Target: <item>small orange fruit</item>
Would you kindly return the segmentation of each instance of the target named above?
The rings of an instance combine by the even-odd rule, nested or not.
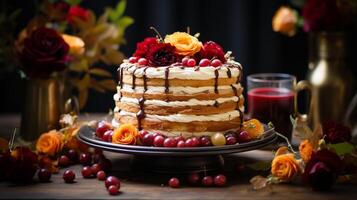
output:
[[[243,122],[242,132],[243,131],[247,131],[250,137],[255,139],[260,137],[264,132],[264,128],[262,124],[261,124],[259,120],[255,119],[253,119]]]

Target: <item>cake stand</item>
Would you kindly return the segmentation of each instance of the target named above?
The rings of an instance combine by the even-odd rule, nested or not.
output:
[[[101,149],[107,151],[134,155],[131,165],[133,169],[162,173],[187,173],[192,172],[213,171],[219,169],[223,166],[224,162],[222,155],[236,153],[244,152],[261,148],[276,142],[277,136],[273,128],[264,125],[265,131],[260,139],[245,143],[230,145],[219,146],[199,147],[176,148],[160,147],[139,146],[131,145],[123,145],[106,142],[99,140],[95,135],[95,129],[88,126],[81,127],[76,137],[82,142],[92,147]]]

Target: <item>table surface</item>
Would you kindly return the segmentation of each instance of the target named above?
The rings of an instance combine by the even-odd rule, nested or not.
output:
[[[253,163],[257,161],[272,159],[272,155],[271,151],[256,150],[248,152],[224,156],[225,162],[224,172],[227,176],[228,182],[227,186],[222,188],[214,187],[207,188],[184,185],[178,189],[174,189],[167,186],[167,180],[174,175],[167,175],[135,171],[131,170],[130,163],[132,156],[129,155],[105,152],[105,155],[112,160],[113,166],[113,170],[111,174],[121,178],[121,193],[116,196],[110,196],[107,192],[102,181],[95,179],[83,179],[80,172],[82,166],[76,165],[68,167],[76,172],[76,182],[72,184],[65,184],[61,176],[65,169],[61,169],[60,173],[52,176],[51,183],[39,183],[35,178],[34,183],[27,185],[15,185],[8,183],[0,183],[0,199],[290,199],[356,199],[357,195],[356,185],[335,185],[332,191],[326,192],[314,192],[302,184],[298,183],[273,185],[258,191],[253,190],[248,180],[255,175],[264,174],[264,172],[251,171],[249,169],[239,172],[234,169],[237,163]],[[19,115],[0,115],[0,136],[6,136],[12,132],[13,128],[19,125],[20,119]],[[104,115],[92,114],[90,115],[85,115],[84,118],[100,118]]]

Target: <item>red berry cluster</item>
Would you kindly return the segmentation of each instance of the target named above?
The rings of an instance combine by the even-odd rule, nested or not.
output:
[[[201,176],[200,174],[196,173],[190,173],[186,178],[186,180],[189,185],[193,185],[196,186],[200,184],[205,187],[209,187],[214,186],[222,187],[226,185],[227,181],[226,175],[220,174],[213,176],[207,175],[205,174]],[[176,177],[169,178],[168,185],[173,188],[177,188],[180,187],[180,179]]]

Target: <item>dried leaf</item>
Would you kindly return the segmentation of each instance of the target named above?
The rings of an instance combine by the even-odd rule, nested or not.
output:
[[[76,72],[80,72],[87,71],[89,67],[88,63],[86,59],[79,59],[81,60],[77,60],[72,62],[71,63],[69,67],[69,69]]]
[[[99,68],[93,68],[89,70],[89,73],[92,74],[99,76],[106,77],[112,77],[112,74],[109,72],[103,69]]]
[[[105,93],[105,88],[102,87],[95,79],[91,79],[89,87],[90,87],[90,88],[102,93]]]
[[[87,101],[88,97],[88,90],[86,89],[84,90],[80,90],[79,93],[79,106],[81,110],[85,105]]]
[[[113,79],[108,79],[100,81],[99,80],[99,84],[104,88],[111,91],[115,91],[116,89],[117,84],[116,83]]]
[[[88,89],[90,82],[90,74],[88,73],[86,74],[85,74],[83,78],[79,81],[78,82],[76,85],[78,89],[78,90],[82,91],[80,90],[84,90]]]
[[[101,60],[108,65],[115,64],[120,64],[125,57],[123,53],[116,50],[110,49],[108,49],[106,54],[101,56]]]
[[[276,151],[275,156],[275,157],[281,155],[289,153],[289,151],[288,147],[284,146],[282,146]]]
[[[268,178],[258,175],[250,179],[250,183],[252,184],[254,190],[257,190],[265,188],[268,184],[269,180]]]

